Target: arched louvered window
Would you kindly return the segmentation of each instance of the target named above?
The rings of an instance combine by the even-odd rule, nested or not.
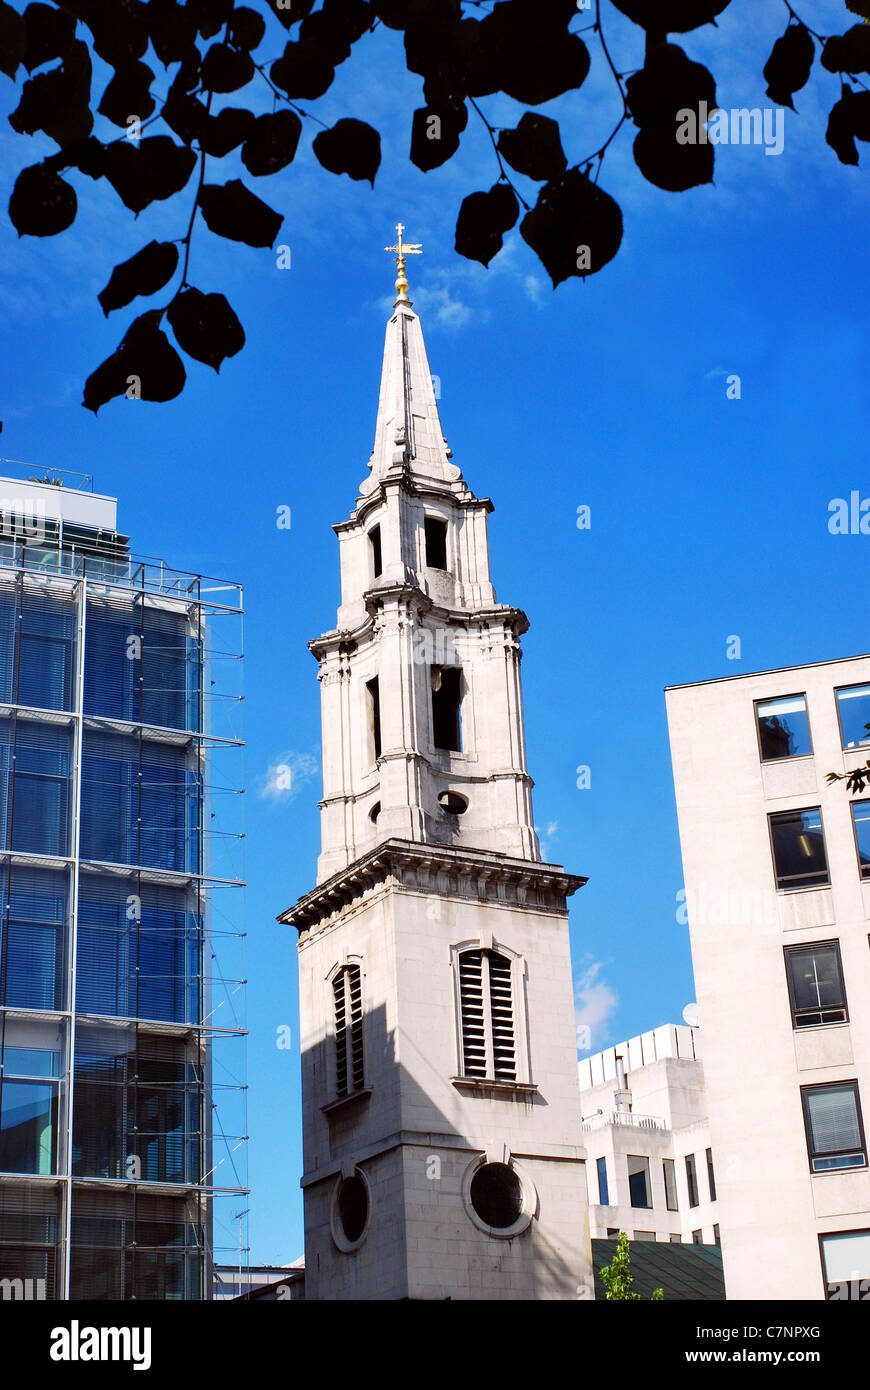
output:
[[[470,1078],[516,1081],[518,1077],[516,1037],[516,1012],[513,994],[513,974],[511,958],[495,950],[469,949],[459,954],[459,991],[463,1076]]]
[[[338,971],[333,979],[335,1019],[337,1097],[343,1097],[364,1087],[364,1077],[362,993],[361,969],[359,965],[350,964]]]

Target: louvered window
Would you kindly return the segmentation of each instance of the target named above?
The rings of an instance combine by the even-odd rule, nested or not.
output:
[[[517,1080],[517,1065],[514,1004],[511,960],[498,952],[486,950],[467,950],[459,956],[460,998],[463,1075],[471,1078],[509,1080]]]
[[[337,1094],[340,1098],[364,1087],[363,1029],[361,971],[359,965],[350,965],[343,968],[333,979],[335,1014],[336,1060],[336,1084]]]

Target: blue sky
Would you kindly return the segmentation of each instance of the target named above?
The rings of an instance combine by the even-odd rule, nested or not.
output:
[[[284,1264],[302,1253],[298,1051],[275,1046],[283,1024],[297,1037],[295,942],[274,917],[313,885],[319,834],[319,692],[307,640],[332,626],[338,599],[338,544],[330,528],[351,510],[372,444],[384,327],[392,299],[393,261],[383,253],[399,217],[425,253],[408,264],[413,298],[423,324],[446,434],[471,489],[496,503],[489,534],[497,596],[529,613],[523,670],[529,756],[537,819],[549,858],[590,879],[572,902],[572,929],[578,1018],[591,1026],[593,1049],[680,1016],[693,991],[687,931],[675,917],[681,872],[663,694],[664,685],[864,652],[867,537],[829,534],[828,501],[870,488],[867,466],[867,173],[842,167],[824,141],[825,114],[837,96],[837,79],[818,70],[785,119],[785,149],[775,158],[752,146],[719,147],[715,186],[673,196],[648,186],[634,170],[628,128],[609,150],[600,180],[622,203],[626,232],[619,256],[598,276],[553,290],[516,230],[488,272],[453,253],[454,216],[465,193],[490,186],[497,174],[486,131],[471,117],[459,158],[427,176],[408,164],[409,110],[422,102],[418,80],[404,72],[395,34],[367,39],[314,110],[328,123],[351,113],[380,128],[385,158],[374,189],[320,171],[306,130],[296,163],[271,181],[245,181],[287,217],[278,241],[292,247],[292,269],[278,270],[275,254],[225,243],[197,225],[190,277],[201,290],[223,289],[246,327],[247,347],[220,372],[191,363],[184,395],[168,405],[113,401],[95,419],[79,405],[82,380],[116,346],[133,311],[104,318],[95,299],[113,265],[155,237],[181,235],[190,203],[152,206],[135,222],[104,187],[79,179],[80,213],[72,232],[52,242],[19,241],[8,223],[2,234],[0,454],[35,465],[92,472],[97,491],[115,494],[134,550],[244,583],[246,592],[245,915],[248,937],[249,1200],[250,1259]],[[718,25],[684,37],[686,52],[713,67],[721,107],[764,104],[761,68],[787,18],[780,0],[735,0]],[[580,94],[542,109],[560,118],[570,163],[589,153],[610,129],[616,109],[593,39],[593,74]],[[53,148],[48,140],[24,142],[0,124],[0,201],[5,205],[17,169]],[[608,38],[624,70],[641,62],[640,34],[609,7]],[[835,0],[806,0],[807,21],[824,34],[849,23]],[[482,103],[493,123],[513,126],[521,110],[512,101]],[[268,792],[277,765],[295,769],[290,791]],[[728,375],[741,376],[741,399],[725,399]],[[591,506],[591,529],[577,530],[577,506]],[[224,1213],[217,1243],[238,1240]],[[728,637],[740,637],[741,660],[726,659]],[[576,788],[578,766],[591,768],[591,788]],[[293,512],[289,531],[275,526],[280,506]],[[232,155],[215,179],[239,176]],[[1,78],[5,115],[17,98]]]

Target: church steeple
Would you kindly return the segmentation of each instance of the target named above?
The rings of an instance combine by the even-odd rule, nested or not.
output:
[[[492,850],[535,861],[540,859],[531,806],[531,782],[526,767],[520,676],[520,638],[529,625],[521,610],[497,603],[490,577],[487,524],[491,501],[474,497],[453,461],[443,433],[420,321],[401,291],[407,284],[400,265],[399,296],[387,326],[374,447],[367,477],[348,521],[335,526],[341,545],[342,596],[336,628],[309,644],[321,667],[324,763],[320,882],[386,838],[396,837],[417,842]]]

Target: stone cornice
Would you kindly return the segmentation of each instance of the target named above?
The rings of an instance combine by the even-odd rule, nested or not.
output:
[[[391,838],[336,873],[276,918],[280,924],[295,926],[300,934],[322,927],[370,890],[391,886],[436,897],[448,897],[532,910],[537,912],[561,914],[567,910],[566,899],[587,882],[586,877],[566,873],[562,866],[518,859],[487,850],[463,849]]]
[[[448,608],[438,605],[418,587],[409,583],[382,585],[368,590],[365,596],[368,613],[367,619],[352,630],[338,629],[331,630],[308,642],[308,648],[318,661],[331,650],[345,648],[351,651],[371,632],[376,604],[381,600],[403,601],[414,604],[429,617],[441,620],[444,624],[467,628],[480,627],[488,623],[504,623],[510,626],[516,637],[522,636],[531,625],[524,611],[513,606],[496,604],[470,610]]]
[[[478,498],[460,481],[452,483],[440,483],[436,480],[404,477],[381,479],[377,488],[372,494],[358,500],[358,504],[347,520],[334,524],[332,528],[337,535],[356,530],[362,526],[371,512],[383,503],[386,489],[397,487],[410,496],[419,497],[446,498],[462,508],[471,509],[479,507],[492,514],[494,505],[489,497]]]

